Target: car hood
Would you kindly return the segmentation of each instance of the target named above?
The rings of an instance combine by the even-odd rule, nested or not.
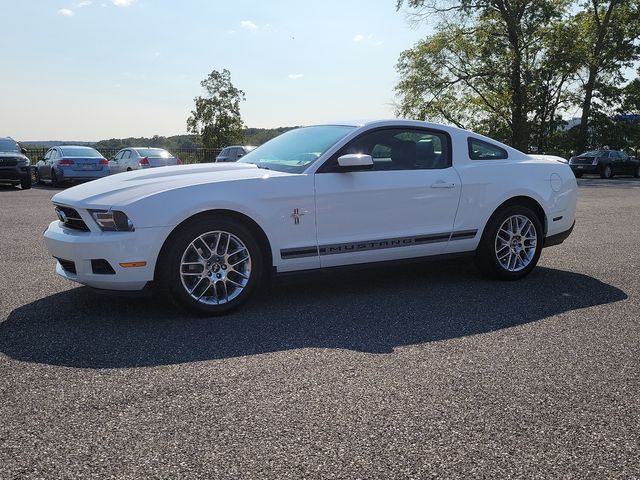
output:
[[[113,175],[72,187],[53,196],[52,202],[72,206],[78,206],[86,208],[109,208],[113,206],[121,206],[157,193],[204,184],[266,178],[277,176],[285,176],[291,174],[261,169],[252,164],[234,163],[214,164],[181,165],[139,170]]]

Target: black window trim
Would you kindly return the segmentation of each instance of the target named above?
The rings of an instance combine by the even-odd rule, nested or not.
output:
[[[480,139],[476,137],[467,137],[468,153],[469,159],[474,161],[481,160],[504,160],[509,158],[507,150],[493,143]],[[502,151],[504,154],[498,157],[486,158],[479,158],[473,153],[472,146],[472,142],[477,142]]]
[[[342,146],[327,160],[316,170],[315,174],[324,173],[340,173],[337,169],[333,168],[337,165],[337,159],[342,153],[345,148],[362,137],[369,134],[384,130],[393,130],[406,131],[410,130],[419,131],[427,133],[436,133],[444,136],[447,144],[447,164],[446,168],[436,169],[394,170],[362,170],[357,173],[384,171],[384,172],[399,171],[443,170],[452,167],[452,142],[450,134],[446,131],[438,129],[416,126],[401,126],[395,125],[393,126],[382,126],[373,128],[362,132],[350,140]]]

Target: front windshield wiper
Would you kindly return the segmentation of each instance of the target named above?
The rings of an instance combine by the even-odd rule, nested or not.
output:
[[[256,164],[255,164],[258,168],[262,169],[271,170],[269,167],[263,166]]]

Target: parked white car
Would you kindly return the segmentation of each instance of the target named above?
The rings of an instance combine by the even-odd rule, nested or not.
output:
[[[109,161],[109,169],[111,174],[140,169],[164,166],[172,166],[181,164],[180,160],[165,149],[158,148],[138,147],[130,147],[121,150],[113,157]]]
[[[544,247],[560,243],[572,232],[576,208],[577,182],[568,165],[549,158],[532,157],[483,136],[449,126],[406,120],[390,120],[361,124],[323,125],[294,129],[262,145],[236,163],[202,164],[126,173],[70,188],[55,195],[52,200],[59,217],[44,232],[46,247],[57,260],[56,272],[65,278],[97,288],[116,290],[140,290],[150,283],[178,303],[197,312],[211,315],[225,312],[243,303],[258,284],[274,270],[279,273],[366,263],[466,254],[474,256],[480,269],[491,277],[508,280],[522,278],[534,268]]]

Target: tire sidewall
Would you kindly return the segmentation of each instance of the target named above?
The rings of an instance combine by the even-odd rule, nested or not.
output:
[[[529,208],[525,206],[513,205],[499,210],[491,217],[485,228],[477,253],[478,264],[483,271],[494,278],[505,280],[517,280],[529,274],[536,266],[541,254],[544,240],[544,236],[542,224],[537,215]],[[521,215],[527,217],[533,224],[536,230],[537,237],[535,254],[530,263],[522,270],[515,272],[507,271],[499,262],[495,253],[495,242],[498,231],[506,219],[515,215]]]
[[[163,258],[159,270],[159,278],[161,290],[167,293],[175,304],[180,308],[186,308],[197,314],[205,316],[214,316],[231,311],[247,301],[257,286],[262,281],[264,269],[264,260],[260,246],[249,230],[239,222],[232,219],[222,218],[202,218],[197,221],[190,222],[180,227],[169,239],[169,244],[162,254]],[[192,298],[185,289],[182,283],[180,273],[180,265],[183,253],[191,242],[199,236],[207,232],[218,230],[228,232],[239,238],[247,248],[251,257],[251,271],[247,285],[241,293],[231,301],[222,305],[205,305]]]

